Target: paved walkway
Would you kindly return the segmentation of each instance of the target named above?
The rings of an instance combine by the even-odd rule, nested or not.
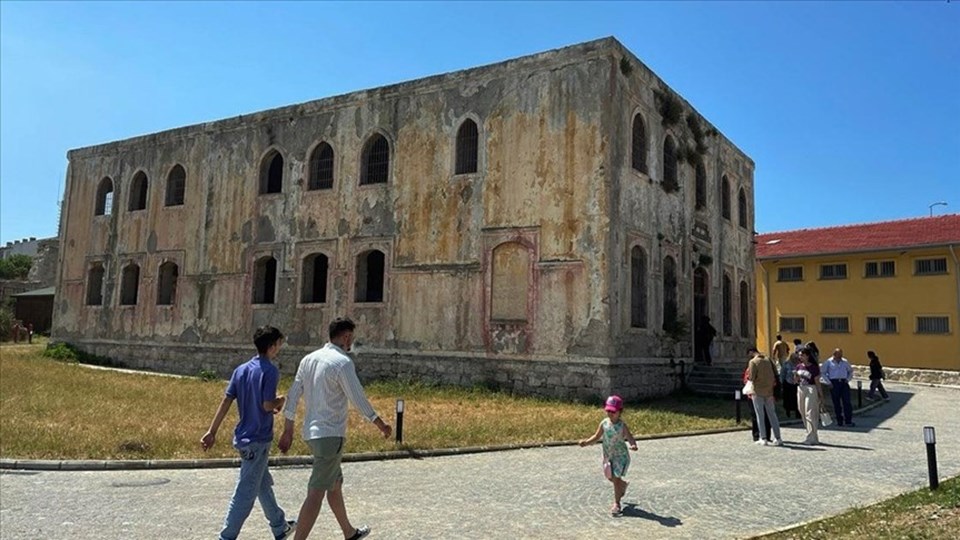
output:
[[[410,460],[345,463],[347,507],[356,524],[368,523],[374,528],[370,538],[397,539],[451,538],[474,539],[527,538],[575,539],[614,537],[655,538],[730,538],[745,537],[868,504],[926,485],[926,465],[921,426],[936,425],[941,478],[960,474],[960,425],[956,416],[960,390],[891,385],[892,401],[855,419],[857,428],[824,430],[820,436],[825,445],[811,448],[788,444],[802,439],[800,428],[784,428],[785,448],[758,447],[750,443],[748,432],[643,441],[634,457],[625,515],[619,519],[607,516],[612,491],[599,470],[598,448],[562,447]],[[236,477],[234,469],[84,472],[3,472],[0,476],[0,535],[5,539],[36,538],[82,538],[215,539]],[[296,467],[274,470],[279,501],[294,517],[304,496],[308,469]],[[324,540],[341,537],[326,506],[311,537]],[[241,538],[269,538],[269,531],[257,506]]]

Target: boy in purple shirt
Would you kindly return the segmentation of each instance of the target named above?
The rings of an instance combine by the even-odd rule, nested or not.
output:
[[[279,369],[270,362],[278,355],[285,336],[275,327],[265,326],[255,330],[254,341],[259,354],[235,369],[209,429],[200,440],[204,452],[215,444],[217,432],[233,401],[237,401],[240,418],[234,432],[233,444],[242,459],[237,483],[220,536],[220,540],[236,540],[242,526],[252,509],[255,499],[259,500],[275,539],[284,540],[296,529],[296,521],[286,521],[284,510],[277,505],[273,490],[273,480],[268,468],[268,459],[273,437],[273,416],[283,409],[285,397],[276,395],[279,378]]]

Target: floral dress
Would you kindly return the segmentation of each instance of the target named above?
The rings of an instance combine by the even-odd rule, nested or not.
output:
[[[603,432],[602,443],[603,464],[610,462],[612,475],[615,477],[621,478],[626,475],[630,462],[630,458],[623,430],[624,425],[622,421],[612,422],[608,418],[603,420],[601,424]]]

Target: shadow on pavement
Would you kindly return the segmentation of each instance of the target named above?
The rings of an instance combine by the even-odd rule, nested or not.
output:
[[[640,518],[655,521],[666,527],[676,527],[682,525],[682,521],[679,518],[662,516],[647,511],[640,508],[635,503],[624,503],[622,510],[622,517]]]
[[[818,446],[822,447],[831,448],[851,449],[855,450],[870,451],[874,451],[874,448],[868,447],[849,445],[834,444],[830,443],[826,443],[821,441]]]

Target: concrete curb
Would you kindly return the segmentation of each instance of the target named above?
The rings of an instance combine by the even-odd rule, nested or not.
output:
[[[240,458],[190,459],[184,460],[53,460],[7,459],[0,459],[0,470],[65,471],[102,471],[236,468],[240,465]],[[527,449],[577,445],[578,441],[553,441],[540,443],[526,443],[422,450],[408,449],[392,451],[348,454],[343,455],[343,462],[356,462],[407,459],[414,459]],[[741,426],[694,431],[638,436],[637,440],[652,440],[699,436],[749,430],[748,424]],[[312,456],[288,456],[280,455],[270,458],[270,466],[280,467],[307,466],[312,464]],[[880,406],[884,402],[875,402],[853,412],[858,414]],[[781,425],[800,425],[800,420],[781,421]]]

